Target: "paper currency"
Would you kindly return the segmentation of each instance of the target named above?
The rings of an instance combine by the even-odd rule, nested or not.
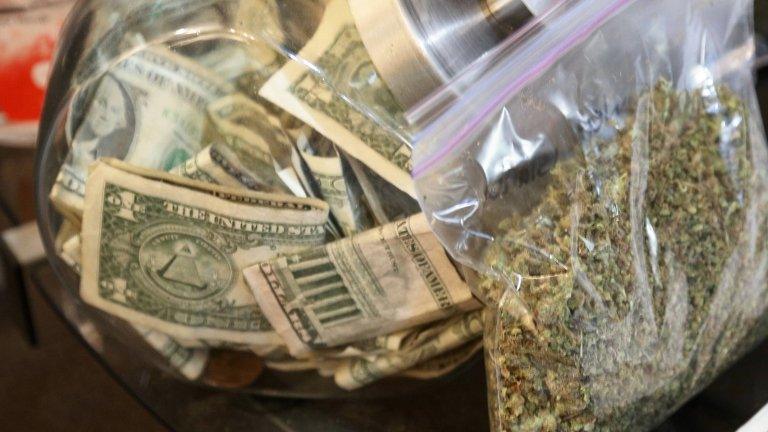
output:
[[[260,88],[263,81],[264,68],[250,73],[246,73],[239,77],[237,85],[244,93],[237,93],[223,98],[211,104],[208,108],[209,116],[229,148],[242,153],[245,149],[250,157],[244,160],[244,165],[249,168],[249,175],[281,191],[289,191],[298,197],[313,197],[312,193],[302,181],[293,164],[294,142],[299,130],[306,127],[303,123],[253,92],[255,88]],[[270,69],[270,64],[264,67]]]
[[[58,256],[76,273],[81,275],[81,265],[82,261],[81,252],[82,251],[81,244],[81,238],[79,233],[77,233],[64,242]]]
[[[411,196],[416,196],[411,176],[411,149],[408,144],[350,105],[349,100],[358,101],[372,107],[384,107],[389,118],[402,118],[402,111],[389,90],[377,76],[373,65],[357,31],[346,0],[335,0],[328,3],[325,13],[316,33],[298,55],[305,61],[322,66],[323,72],[331,82],[333,89],[301,64],[295,61],[286,63],[261,89],[260,95],[302,120],[324,135],[353,157],[368,165],[381,176]],[[346,100],[341,94],[349,96]]]
[[[345,168],[341,157],[331,142],[318,135],[309,139],[303,135],[297,143],[297,148],[303,160],[306,164],[319,189],[320,198],[329,204],[331,212],[345,236],[353,235],[373,227],[372,221],[368,214],[367,208],[362,205],[360,198],[362,192],[349,167]]]
[[[138,325],[133,325],[134,329],[138,332],[147,343],[169,362],[169,364],[186,378],[190,380],[197,380],[202,374],[208,361],[209,355],[209,351],[204,349],[190,349],[183,346],[177,341],[167,335],[149,328]]]
[[[83,230],[81,295],[84,301],[111,314],[183,340],[219,341],[228,344],[269,347],[280,345],[281,341],[259,309],[241,274],[241,268],[272,258],[279,253],[293,253],[324,242],[328,213],[327,204],[318,201],[225,188],[201,183],[158,172],[150,176],[149,170],[127,171],[126,163],[112,162],[96,164],[88,180]]]
[[[336,384],[345,389],[352,390],[359,388],[385,377],[395,375],[405,371],[416,365],[427,361],[439,355],[453,350],[482,335],[483,329],[482,311],[476,311],[469,314],[457,317],[451,325],[426,343],[411,350],[382,356],[372,360],[361,359],[347,360],[336,369],[334,377]]]
[[[74,223],[68,219],[63,219],[61,224],[59,227],[54,240],[54,248],[57,253],[59,253],[63,250],[64,244],[72,238],[80,233],[80,226]]]
[[[312,196],[318,198],[322,196],[319,186],[312,175],[310,170],[297,148],[294,148],[291,157],[292,166],[305,190]],[[299,139],[306,139],[303,135]]]
[[[247,176],[270,190],[285,192],[290,191],[299,196],[308,196],[303,188],[296,190],[293,180],[280,173],[286,166],[290,168],[290,155],[293,148],[293,140],[286,132],[280,120],[262,105],[239,93],[221,99],[208,106],[210,117],[227,144],[221,147],[229,151],[230,159],[235,158],[240,161],[239,166],[247,171]]]
[[[236,93],[220,99],[210,104],[207,108],[212,121],[223,136],[237,136],[243,142],[253,146],[271,158],[274,153],[284,152],[292,147],[293,143],[291,138],[285,134],[278,119],[262,105],[240,93]]]
[[[415,348],[412,342],[425,341],[444,330],[447,324],[452,324],[453,319],[448,319],[443,322],[438,322],[425,326],[419,326],[395,332],[390,334],[377,336],[355,342],[336,349],[330,349],[312,353],[311,357],[304,359],[297,359],[293,357],[286,351],[276,350],[265,357],[268,367],[282,371],[288,371],[327,370],[332,367],[337,367],[341,365],[343,360],[360,358],[372,360],[380,356]],[[425,335],[425,338],[418,335]]]
[[[316,370],[324,376],[333,376],[336,369],[344,367],[354,360],[366,360],[372,362],[386,356],[415,350],[427,344],[456,323],[458,317],[453,317],[443,321],[409,329],[356,342],[336,351],[323,351],[320,356],[314,355],[310,358],[301,360],[291,357],[287,352],[267,359],[267,366],[276,370],[288,372]],[[418,364],[397,375],[420,379],[431,379],[446,375],[463,364],[482,348],[482,340],[476,340]],[[466,320],[474,312],[468,312],[464,316]]]
[[[477,303],[430,229],[425,215],[417,216],[368,231],[353,237],[249,267],[243,272],[264,314],[287,345],[291,355],[300,358],[306,357],[314,351],[397,331],[446,317],[459,311],[476,307]]]
[[[269,46],[256,40],[251,41],[247,44],[233,40],[222,40],[217,42],[216,48],[195,58],[200,65],[210,70],[218,76],[234,84],[238,91],[242,92],[250,98],[255,99],[259,88],[285,63],[285,58]]]
[[[315,193],[306,193],[312,190],[306,178],[296,172],[293,166],[281,170],[267,149],[267,151],[259,144],[264,142],[263,137],[253,137],[247,142],[242,140],[255,133],[251,130],[246,130],[242,126],[234,125],[227,126],[225,120],[217,120],[222,130],[230,130],[225,143],[217,143],[206,148],[193,158],[171,171],[183,177],[213,184],[251,189],[251,190],[290,193],[299,197],[317,197]],[[330,219],[326,228],[332,238],[341,238],[340,234],[334,223]],[[238,101],[242,96],[224,98],[233,102],[228,105],[258,106],[249,101]],[[300,160],[300,156],[294,151],[292,158]],[[250,111],[252,115],[262,115],[254,109]],[[278,130],[270,133],[281,134]],[[284,141],[281,145],[291,145]],[[229,109],[222,108],[221,112]],[[236,131],[243,128],[242,132]]]
[[[399,376],[423,380],[435,379],[446,375],[454,371],[465,364],[482,350],[484,345],[482,339],[478,339],[462,346],[430,359],[400,373]]]
[[[199,378],[203,371],[207,362],[209,353],[207,349],[191,349],[169,336],[142,326],[130,324],[138,334],[155,350],[168,361],[171,366],[188,379],[195,380]],[[65,242],[59,256],[76,274],[81,275],[81,241],[78,233]]]
[[[270,46],[257,40],[251,40],[248,45],[244,45],[239,41],[228,40],[219,42],[219,47],[198,59],[204,67],[208,68],[217,75],[224,78],[235,86],[237,92],[263,107],[282,125],[282,129],[295,141],[295,133],[305,125],[301,121],[260,96],[259,91],[271,76],[275,74],[285,63],[287,58],[276,51]],[[264,32],[263,27],[257,32]],[[262,37],[264,33],[259,33]]]
[[[267,361],[266,365],[268,368],[282,372],[298,372],[328,370],[335,370],[342,362],[342,360],[334,359],[315,359],[299,360],[289,357],[284,359]]]
[[[312,353],[325,358],[339,359],[350,358],[364,358],[369,359],[386,354],[411,350],[421,345],[453,324],[454,316],[440,321],[436,321],[426,324],[412,327],[392,333],[373,337],[356,341],[337,349]]]
[[[242,142],[236,136],[226,144],[218,143],[208,146],[192,158],[173,169],[171,173],[187,178],[224,186],[249,189],[249,190],[279,193],[289,191],[278,176],[271,164],[271,157],[262,153],[256,148]]]
[[[377,224],[382,225],[406,218],[421,212],[418,202],[410,196],[400,190],[378,175],[366,165],[342,152],[341,156],[344,162],[350,167],[353,172],[362,192],[360,196],[370,210]]]
[[[210,103],[233,91],[232,87],[190,61],[165,49],[154,47],[140,51],[120,62],[101,78],[92,97],[82,93],[76,97],[89,100],[81,108],[86,111],[84,119],[72,138],[70,153],[61,169],[51,193],[52,201],[65,216],[76,217],[82,213],[85,184],[89,164],[102,157],[112,157],[122,159],[139,166],[168,170],[192,157],[206,146],[206,109]],[[71,117],[79,114],[70,112]]]
[[[397,352],[400,343],[405,335],[409,334],[410,330],[406,330],[390,335],[380,336],[351,344],[339,350],[329,350],[305,359],[296,359],[285,352],[281,355],[267,358],[266,364],[269,368],[285,372],[308,371],[312,370],[323,371],[323,376],[333,376],[333,370],[341,365],[344,360],[355,358],[374,359],[382,355]]]

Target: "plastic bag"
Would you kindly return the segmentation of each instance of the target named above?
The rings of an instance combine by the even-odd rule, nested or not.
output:
[[[482,273],[474,291],[497,311],[485,330],[491,419],[497,431],[534,431],[649,430],[689,399],[768,332],[768,158],[751,69],[754,55],[751,1],[582,0],[551,9],[410,114],[422,128],[415,145],[414,172],[418,197],[435,231],[454,258]]]

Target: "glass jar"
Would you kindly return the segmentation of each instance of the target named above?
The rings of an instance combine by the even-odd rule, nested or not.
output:
[[[37,172],[38,220],[50,261],[64,288],[77,297],[80,282],[79,241],[72,243],[78,232],[78,211],[82,212],[88,163],[104,157],[116,158],[151,169],[167,171],[178,167],[198,153],[206,140],[223,138],[214,125],[209,107],[215,100],[235,95],[246,105],[256,102],[272,123],[270,129],[257,131],[293,143],[312,138],[307,126],[260,98],[259,89],[275,70],[290,61],[302,64],[334,83],[346,82],[346,87],[333,96],[353,106],[365,103],[367,113],[381,125],[381,134],[401,140],[408,136],[402,118],[382,108],[391,99],[367,100],[356,89],[351,77],[364,72],[365,86],[382,85],[373,69],[345,71],[343,78],[331,77],[320,61],[307,62],[299,53],[312,37],[326,10],[325,0],[256,1],[252,0],[84,0],[77,3],[64,26],[41,121]],[[210,350],[193,346],[116,317],[77,301],[82,315],[93,317],[94,331],[119,340],[147,362],[147,367],[162,368],[180,378],[202,384],[264,395],[307,398],[370,397],[406,393],[449,379],[469,367],[465,362],[438,379],[419,379],[395,375],[354,391],[341,390],[331,378],[321,376],[315,370],[291,372],[266,367],[258,356],[221,347]],[[257,179],[269,185],[261,190],[290,193],[319,187],[305,179],[273,177]],[[418,205],[395,188],[390,194],[405,203],[399,210],[403,216],[418,212]],[[242,118],[235,129],[247,137],[243,129],[264,127],[264,119],[258,117]],[[278,165],[285,161],[276,155],[270,163]],[[141,140],[141,150],[131,146]]]

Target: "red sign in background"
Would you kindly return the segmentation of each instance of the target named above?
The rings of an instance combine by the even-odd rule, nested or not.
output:
[[[40,115],[53,54],[60,28],[71,5],[70,1],[47,6],[39,6],[26,9],[0,12],[0,125],[6,124],[36,122]]]

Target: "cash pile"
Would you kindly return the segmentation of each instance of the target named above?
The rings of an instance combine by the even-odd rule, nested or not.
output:
[[[116,62],[91,86],[80,91],[71,103],[67,129],[70,151],[51,192],[52,202],[65,218],[56,242],[60,257],[81,275],[80,295],[86,303],[125,321],[186,378],[198,379],[210,369],[213,353],[224,350],[246,352],[258,357],[264,366],[281,371],[316,370],[346,389],[357,389],[384,377],[400,375],[426,379],[449,373],[481,349],[482,314],[464,279],[430,230],[414,199],[410,174],[410,148],[353,107],[337,91],[342,83],[360,99],[388,110],[394,118],[402,114],[384,85],[364,85],[375,72],[356,30],[346,0],[327,2],[317,28],[298,54],[304,61],[323,66],[325,75],[337,77],[330,85],[299,62],[289,61],[265,42],[207,41],[202,50],[149,45]],[[249,19],[281,23],[277,5],[267,0],[236,1],[237,22]]]

